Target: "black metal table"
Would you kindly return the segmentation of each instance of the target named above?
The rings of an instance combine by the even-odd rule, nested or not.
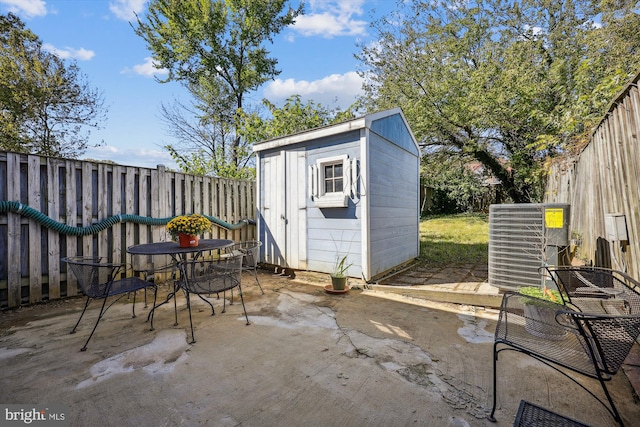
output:
[[[224,239],[200,239],[198,246],[182,247],[176,242],[160,242],[134,245],[127,248],[127,253],[134,255],[146,255],[150,256],[167,255],[171,257],[176,266],[180,271],[180,281],[186,277],[186,272],[181,269],[181,261],[184,261],[189,254],[195,254],[195,258],[201,256],[203,252],[212,251],[226,248],[234,244],[234,240]],[[174,285],[173,291],[169,293],[164,301],[154,306],[147,317],[149,318],[156,308],[167,303],[173,298],[180,287],[178,280]],[[174,298],[174,305],[175,321],[174,326],[178,324],[176,304]]]
[[[131,246],[127,248],[127,252],[134,255],[170,255],[174,260],[191,253],[195,253],[198,255],[203,252],[220,249],[230,246],[235,242],[233,240],[225,239],[200,239],[198,246],[186,247],[180,247],[177,242],[161,242],[142,244]]]

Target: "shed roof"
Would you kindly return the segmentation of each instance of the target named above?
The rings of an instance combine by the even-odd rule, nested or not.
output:
[[[413,134],[401,109],[398,107],[391,109],[369,114],[343,122],[324,126],[264,141],[254,144],[253,149],[256,152],[282,147],[314,140],[321,138],[348,132],[364,128],[371,128],[372,123],[377,120],[395,115],[400,115],[415,147],[419,151],[419,147]]]

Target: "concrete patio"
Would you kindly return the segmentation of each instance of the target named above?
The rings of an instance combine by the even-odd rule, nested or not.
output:
[[[194,299],[195,345],[188,344],[188,319],[184,295],[178,295],[179,325],[173,327],[173,304],[165,305],[157,311],[154,332],[144,320],[148,311],[138,305],[138,318],[130,319],[130,304],[124,301],[113,306],[100,324],[85,353],[79,350],[94,324],[98,304],[94,304],[75,335],[68,334],[82,310],[83,299],[77,298],[0,313],[0,403],[68,405],[71,426],[412,426],[511,426],[521,398],[595,426],[615,426],[609,413],[590,396],[551,369],[515,352],[506,352],[500,358],[497,423],[486,421],[492,398],[492,346],[497,310],[473,305],[434,302],[398,291],[406,282],[392,291],[393,284],[358,286],[345,295],[328,295],[322,287],[330,282],[324,274],[300,273],[293,279],[261,272],[260,279],[267,295],[261,295],[250,275],[242,279],[251,326],[245,326],[240,304],[234,304],[221,314],[222,301],[212,299],[217,311],[213,318],[204,302]],[[627,426],[640,419],[640,406],[626,374],[617,375],[609,387]],[[484,284],[467,279],[448,284],[443,276],[434,284],[440,292],[470,289],[477,294],[485,294]],[[163,286],[159,299],[168,289]],[[593,380],[594,391],[600,386]]]

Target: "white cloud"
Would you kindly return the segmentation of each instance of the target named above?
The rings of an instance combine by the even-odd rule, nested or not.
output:
[[[52,53],[63,59],[75,59],[84,61],[92,59],[95,55],[96,52],[82,48],[76,49],[69,47],[65,47],[65,49],[59,49],[52,45],[47,43],[43,43],[43,49]]]
[[[160,149],[148,149],[142,148],[122,149],[112,145],[105,145],[98,147],[93,147],[88,149],[82,158],[89,159],[107,161],[112,161],[121,165],[126,165],[153,168],[161,164],[173,169],[177,169],[175,162],[168,152]]]
[[[109,8],[114,15],[118,18],[126,21],[130,21],[135,18],[135,14],[139,14],[143,11],[145,4],[148,0],[116,0],[109,3]]]
[[[310,2],[310,13],[303,15],[297,17],[292,29],[298,32],[304,36],[312,36],[321,35],[326,38],[332,38],[336,36],[357,36],[366,35],[367,21],[355,19],[354,16],[361,16],[363,12],[362,6],[365,0],[316,0]]]
[[[29,17],[39,16],[43,16],[47,14],[46,4],[44,0],[0,0],[0,4],[8,5],[8,11],[17,14],[23,14]]]
[[[159,69],[155,67],[152,57],[146,57],[144,63],[140,64],[134,65],[132,69],[127,68],[122,71],[122,74],[131,74],[131,73],[139,75],[146,77],[153,77],[157,75],[164,75],[168,74],[168,70],[164,69]]]
[[[313,100],[315,102],[331,108],[339,107],[344,110],[351,105],[355,101],[358,96],[362,95],[362,87],[363,79],[354,71],[343,74],[333,74],[318,80],[312,81],[288,79],[277,79],[266,86],[263,93],[264,97],[277,104],[279,101],[283,101],[290,96],[295,94],[300,95],[303,101]]]

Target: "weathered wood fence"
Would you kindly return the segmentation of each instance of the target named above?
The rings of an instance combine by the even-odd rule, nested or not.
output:
[[[607,114],[593,133],[589,143],[576,158],[564,159],[555,163],[549,177],[545,202],[571,203],[571,229],[573,234],[581,236],[580,255],[585,257],[596,265],[627,271],[633,277],[640,278],[640,149],[638,138],[640,131],[640,94],[638,88],[639,74],[612,103]],[[626,244],[613,240],[606,234],[605,215],[624,214],[629,240]]]
[[[255,220],[255,181],[224,179],[189,175],[165,170],[163,166],[151,169],[110,164],[0,152],[0,202],[20,202],[61,224],[74,227],[86,227],[123,214],[154,218],[167,218],[182,214],[199,213],[214,217],[230,224],[237,224],[246,219]],[[114,262],[132,262],[131,257],[125,252],[127,247],[135,244],[169,240],[165,227],[115,221],[114,225],[99,233],[88,235],[65,234],[15,212],[0,213],[0,308],[11,307],[69,296],[78,295],[77,284],[71,274],[67,275],[61,257],[79,255],[100,255]],[[233,239],[237,241],[255,239],[255,226],[248,226],[229,229],[218,227],[204,237]]]

